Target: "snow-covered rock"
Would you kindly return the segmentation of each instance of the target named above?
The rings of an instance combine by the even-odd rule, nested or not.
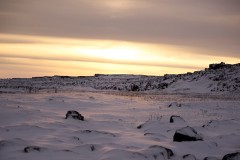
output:
[[[219,158],[213,157],[206,157],[202,160],[221,160]]]
[[[231,153],[224,156],[222,160],[240,160],[240,152],[235,152],[237,153]]]
[[[191,154],[186,154],[188,155],[184,155],[183,158],[185,160],[197,160],[195,156]]]
[[[180,103],[174,102],[168,105],[170,106],[167,107],[181,107],[183,105]]]
[[[184,123],[185,121],[182,117],[174,115],[170,117],[170,123]]]
[[[66,119],[68,119],[70,117],[74,119],[75,119],[79,120],[84,121],[84,116],[82,116],[79,112],[71,110],[72,111],[68,111],[66,114],[65,120]]]
[[[186,141],[199,141],[203,140],[201,136],[192,128],[188,126],[183,128],[182,128],[176,131],[173,138],[173,141],[179,142]]]
[[[154,159],[158,159],[158,157],[163,157],[165,159],[169,159],[174,156],[174,154],[172,150],[161,146],[155,145],[154,146],[150,146],[147,150],[144,151],[145,155],[147,155],[149,157],[153,157]]]
[[[25,152],[23,153],[27,153],[31,152],[36,151],[40,152],[41,150],[41,148],[37,146],[27,146],[29,147],[25,147],[23,151]]]

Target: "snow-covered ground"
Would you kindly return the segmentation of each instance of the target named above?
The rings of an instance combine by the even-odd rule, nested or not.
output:
[[[45,159],[54,160],[130,160],[154,159],[164,160],[169,159],[174,160],[189,159],[206,160],[221,159],[227,154],[240,152],[240,96],[196,94],[153,94],[130,92],[96,92],[90,91],[86,92],[80,91],[72,92],[67,91],[55,93],[42,93],[24,94],[20,93],[12,94],[0,94],[0,160],[41,160]],[[196,141],[173,141],[176,130],[181,133],[191,136],[196,136],[203,139]],[[84,121],[77,120],[72,118],[64,119],[68,110],[73,110],[77,111],[84,116]],[[170,123],[170,116],[174,115],[172,123]],[[238,154],[234,159],[240,159]]]

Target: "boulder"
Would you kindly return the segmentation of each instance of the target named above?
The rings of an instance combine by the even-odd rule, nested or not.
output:
[[[84,116],[82,116],[79,112],[71,110],[72,111],[68,111],[66,115],[66,116],[65,120],[66,119],[70,118],[68,117],[79,120],[84,121]]]
[[[235,152],[237,153],[231,153],[226,155],[221,159],[224,160],[240,160],[240,152]]]
[[[177,129],[174,135],[173,140],[174,141],[178,142],[187,141],[201,141],[203,140],[201,136],[192,128],[188,126],[183,128],[182,128],[178,130]]]

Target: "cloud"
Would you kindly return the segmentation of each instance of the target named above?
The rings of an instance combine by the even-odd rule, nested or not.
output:
[[[94,59],[85,58],[71,57],[58,57],[40,56],[23,55],[13,54],[6,54],[0,53],[0,57],[2,58],[6,58],[22,59],[39,60],[54,61],[58,61],[65,62],[69,61],[76,62],[84,62],[95,63],[112,64],[127,65],[140,66],[144,66],[163,67],[173,68],[192,69],[200,69],[200,67],[192,66],[181,64],[174,64],[162,63],[164,64],[154,63],[143,62],[133,61],[127,61],[111,60],[102,58]],[[3,60],[0,60],[1,63],[10,64],[12,64],[12,62],[8,62]],[[14,62],[14,64],[21,64],[21,62]]]
[[[240,34],[239,30],[240,26],[240,0],[234,0],[227,1],[221,0],[203,0],[199,1],[185,0],[180,1],[176,0],[163,1],[159,0],[124,0],[120,1],[112,0],[100,0],[96,1],[82,0],[74,0],[70,1],[64,0],[53,0],[49,1],[45,0],[40,1],[34,0],[9,0],[7,1],[0,1],[0,21],[3,22],[0,27],[0,33],[10,33],[47,36],[66,37],[71,37],[85,39],[100,39],[119,40],[139,42],[159,44],[166,44],[191,47],[196,51],[203,49],[211,51],[203,54],[210,54],[220,56],[224,56],[240,58]]]

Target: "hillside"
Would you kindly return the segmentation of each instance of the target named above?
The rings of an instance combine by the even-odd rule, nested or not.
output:
[[[222,62],[218,64],[210,64],[209,67],[204,70],[191,73],[172,75],[174,74],[167,74],[163,76],[126,75],[111,75],[97,74],[94,76],[80,76],[76,77],[68,76],[37,77],[29,78],[0,79],[0,92],[5,93],[13,92],[36,93],[45,91],[52,92],[57,92],[63,90],[106,90],[129,91],[151,91],[173,93],[213,93],[240,92],[240,64],[226,64]]]

